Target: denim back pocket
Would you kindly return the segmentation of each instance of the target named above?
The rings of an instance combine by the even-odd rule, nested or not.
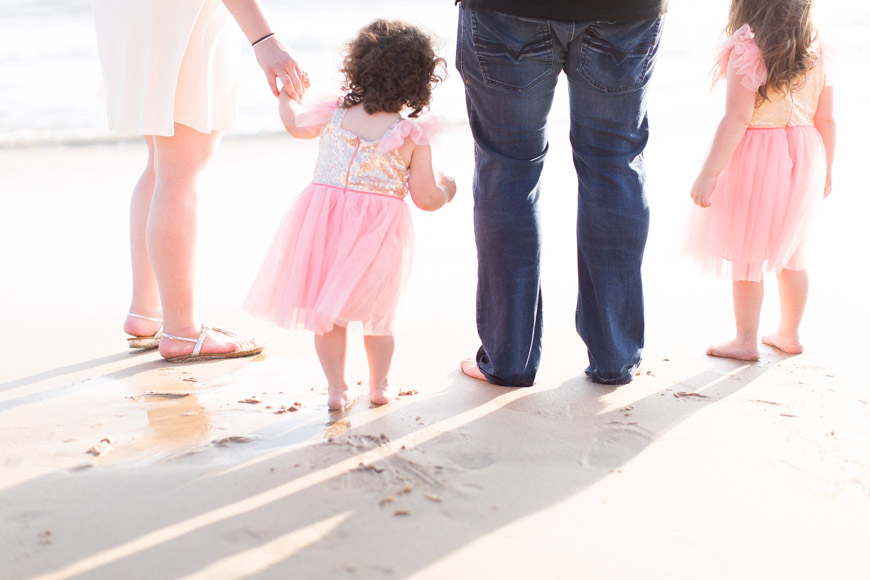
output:
[[[554,64],[553,45],[549,26],[545,20],[529,19],[492,12],[481,12],[469,10],[473,49],[484,84],[518,93],[523,93],[531,89],[552,73]]]
[[[596,22],[588,27],[584,36],[579,61],[575,71],[600,92],[619,93],[630,92],[641,88],[649,82],[660,42],[663,22],[662,18],[624,23]]]

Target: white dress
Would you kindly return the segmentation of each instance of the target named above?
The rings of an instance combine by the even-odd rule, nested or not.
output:
[[[95,0],[94,7],[97,41],[105,88],[109,129],[120,134],[173,136],[175,123],[183,124],[203,133],[233,129],[237,116],[239,29],[221,0]]]

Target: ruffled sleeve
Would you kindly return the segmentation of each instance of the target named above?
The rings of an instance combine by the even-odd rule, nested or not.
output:
[[[741,78],[741,84],[748,89],[755,91],[765,83],[767,78],[767,71],[761,51],[754,40],[754,36],[748,24],[744,24],[730,37],[726,41],[721,49],[714,78],[714,82],[726,77],[730,58],[734,54],[736,71]]]
[[[819,57],[823,72],[825,76],[824,86],[832,86],[836,77],[836,65],[837,61],[836,54],[836,49],[831,46],[827,41],[819,41],[818,45]]]
[[[302,127],[322,126],[329,122],[335,111],[341,103],[342,97],[331,94],[326,95],[320,95],[308,100],[301,108],[295,119],[296,127]]]
[[[440,128],[440,120],[433,116],[428,116],[421,119],[403,119],[385,136],[381,140],[378,146],[379,153],[385,153],[400,147],[409,137],[416,145],[423,145],[431,143],[435,138]]]

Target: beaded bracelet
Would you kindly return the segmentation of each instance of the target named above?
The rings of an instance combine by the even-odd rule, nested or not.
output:
[[[255,47],[259,44],[267,40],[275,35],[274,31],[264,36],[252,43],[251,47]]]

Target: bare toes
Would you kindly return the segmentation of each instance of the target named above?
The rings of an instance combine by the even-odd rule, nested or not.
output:
[[[328,410],[331,412],[346,411],[361,398],[361,394],[357,391],[349,389],[339,392],[328,392]]]
[[[487,379],[480,370],[476,360],[474,359],[466,359],[460,362],[460,367],[463,373],[468,376],[479,380],[486,381]]]
[[[757,346],[753,345],[748,346],[734,343],[734,341],[718,345],[709,347],[706,352],[707,356],[712,356],[747,361],[757,361],[759,357]]]
[[[775,348],[789,354],[799,354],[803,352],[803,347],[799,340],[795,338],[788,338],[777,335],[762,336],[762,342],[767,345]]]

